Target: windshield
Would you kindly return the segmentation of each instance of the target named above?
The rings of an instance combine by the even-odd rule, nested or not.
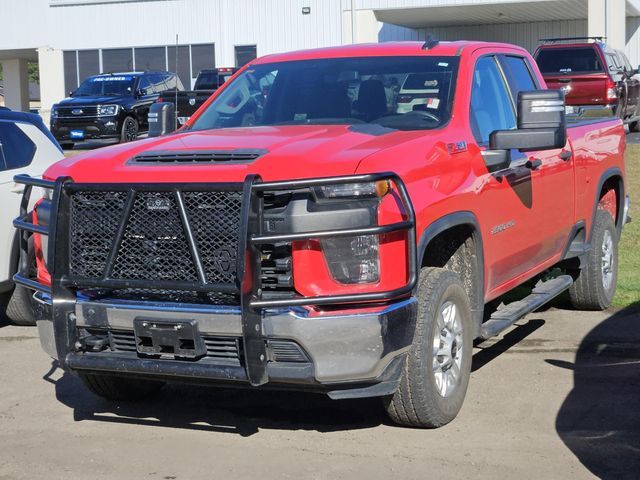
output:
[[[556,73],[569,74],[578,72],[583,73],[597,73],[603,71],[602,65],[594,47],[577,47],[573,48],[554,48],[542,49],[537,56],[536,61],[542,73]]]
[[[243,72],[214,100],[192,125],[192,130],[200,130],[233,127],[321,124],[358,124],[369,123],[402,130],[435,129],[447,122],[450,116],[458,61],[456,57],[411,57],[338,58],[296,61],[256,65]],[[399,92],[409,76],[415,77],[422,94],[408,101]]]
[[[122,75],[118,76],[102,76],[90,77],[84,81],[71,96],[90,96],[115,95],[113,96],[130,95],[133,93],[134,77],[129,75]]]

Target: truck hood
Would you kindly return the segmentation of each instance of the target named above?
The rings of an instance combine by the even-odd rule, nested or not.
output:
[[[104,96],[85,96],[69,97],[64,99],[54,106],[68,107],[77,106],[90,106],[99,105],[118,104],[122,102],[123,98],[122,96]]]
[[[55,164],[45,173],[46,177],[54,179],[63,176],[72,177],[76,182],[133,183],[141,182],[150,183],[235,182],[244,180],[248,174],[258,174],[265,180],[277,180],[354,174],[361,160],[372,154],[425,135],[425,132],[402,132],[369,125],[353,126],[340,125],[332,126],[306,126],[257,127],[213,130],[180,133],[104,148],[70,157]],[[228,161],[202,162],[188,164],[173,162],[151,163],[141,164],[133,160],[136,156],[153,152],[165,154],[230,151],[238,149],[257,152],[261,156],[248,162],[232,163]]]

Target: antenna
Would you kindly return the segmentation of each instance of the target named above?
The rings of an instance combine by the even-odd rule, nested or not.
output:
[[[177,130],[178,124],[178,109],[177,111],[178,106],[177,104],[178,94],[177,81],[176,83],[175,91],[174,114],[174,130]],[[175,58],[175,72],[174,72],[177,77],[178,73],[178,34],[176,34]]]
[[[422,47],[423,50],[428,50],[438,45],[440,40],[436,37],[431,35],[427,35],[426,39]]]

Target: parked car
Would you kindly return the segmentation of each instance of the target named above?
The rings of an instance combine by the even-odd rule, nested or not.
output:
[[[13,180],[14,175],[22,173],[38,177],[54,162],[63,158],[61,149],[39,116],[29,113],[15,112],[0,106],[0,205],[0,220],[4,226],[0,231],[0,293],[8,294],[8,303],[4,306],[7,316],[14,322],[21,325],[35,324],[31,303],[32,291],[22,286],[15,286],[12,278],[18,268],[19,252],[18,235],[11,225],[16,210],[19,206],[24,185],[16,184]],[[27,257],[28,265],[33,273],[35,269],[35,253],[30,242]]]
[[[170,102],[175,104],[175,113],[177,120],[177,125],[181,126],[186,123],[192,114],[221,86],[239,69],[237,68],[217,68],[213,69],[205,69],[199,72],[194,85],[194,90],[188,91],[172,92],[166,92],[157,99],[156,102]]]
[[[640,78],[637,68],[632,66],[623,52],[611,48],[598,37],[572,38],[546,39],[544,44],[537,49],[534,56],[549,88],[561,88],[565,93],[569,113],[586,115],[593,114],[601,114],[603,110],[620,117],[629,127],[631,131],[640,131]],[[567,41],[571,43],[558,43]]]
[[[139,134],[148,131],[148,115],[149,107],[161,93],[169,91],[184,90],[181,82],[175,73],[161,71],[147,72],[129,72],[105,74],[88,77],[70,96],[52,107],[51,116],[51,131],[64,148],[73,148],[73,143],[93,139],[118,139],[121,143],[135,140]]]
[[[392,420],[405,426],[438,427],[454,419],[462,405],[470,376],[473,340],[493,337],[566,290],[577,309],[603,309],[610,305],[616,288],[618,240],[627,218],[623,125],[619,118],[566,120],[563,92],[547,89],[531,55],[523,48],[497,43],[473,42],[415,42],[355,45],[274,55],[253,61],[207,101],[180,131],[139,141],[135,146],[110,147],[49,167],[44,185],[61,194],[41,201],[34,216],[41,229],[50,232],[47,257],[39,256],[37,279],[22,270],[16,280],[37,290],[39,329],[44,348],[64,369],[77,373],[94,393],[114,400],[155,394],[165,381],[198,381],[211,384],[317,391],[336,399],[380,396]],[[397,114],[397,105],[388,105],[387,89],[416,74],[432,74],[452,88],[438,88],[438,107]],[[168,104],[154,104],[152,136],[173,126]],[[486,306],[507,293],[518,296],[496,310]],[[21,176],[24,185],[43,184]]]

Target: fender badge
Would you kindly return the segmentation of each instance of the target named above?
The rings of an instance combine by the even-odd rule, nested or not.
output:
[[[446,146],[447,149],[450,155],[451,154],[459,153],[467,151],[467,143],[464,141],[458,141],[460,142],[447,143]]]

